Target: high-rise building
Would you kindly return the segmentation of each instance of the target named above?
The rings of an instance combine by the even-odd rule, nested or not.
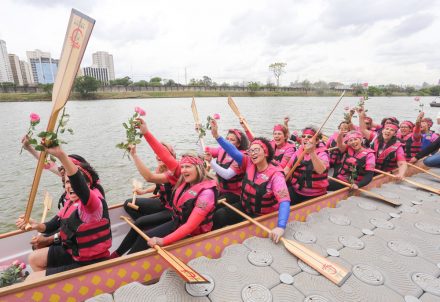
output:
[[[98,51],[98,52],[92,54],[93,63],[93,67],[94,66],[101,68],[107,68],[108,70],[109,80],[115,80],[114,66],[113,59],[113,55],[112,55],[107,52],[102,51]]]
[[[31,65],[32,75],[35,82],[41,84],[45,84],[54,83],[58,67],[59,60],[52,59],[49,52],[43,52],[38,49],[34,51],[28,51],[26,52],[30,65]]]
[[[21,69],[19,57],[17,55],[13,54],[8,54],[12,73],[13,77],[14,83],[19,86],[23,86],[24,84],[24,82]]]
[[[14,81],[9,60],[6,46],[6,42],[2,40],[0,40],[0,83],[5,82],[11,82],[13,83]]]
[[[108,85],[109,83],[109,73],[108,68],[90,67],[86,67],[81,69],[82,73],[82,75],[92,77],[100,81],[104,85]]]
[[[33,79],[31,66],[28,62],[21,60],[19,61],[22,74],[23,80],[23,84],[26,85],[34,85],[34,83],[35,83]]]

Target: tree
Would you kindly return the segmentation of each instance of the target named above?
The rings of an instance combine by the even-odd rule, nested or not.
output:
[[[130,78],[130,77],[127,76],[123,78],[120,78],[110,81],[110,85],[112,86],[117,85],[125,86],[126,87],[132,84],[134,84],[133,83]]]
[[[207,86],[212,86],[213,83],[211,78],[207,76],[203,76],[202,81],[201,79],[202,85]]]
[[[132,84],[135,86],[139,86],[144,87],[148,86],[149,83],[148,82],[144,80],[141,80]]]
[[[311,86],[311,82],[309,80],[305,79],[305,80],[301,82],[301,85],[304,90],[305,88],[306,93],[306,95],[309,90],[310,90]]]
[[[278,63],[274,63],[270,65],[269,64],[269,68],[273,73],[275,77],[277,83],[277,87],[279,87],[279,80],[281,75],[286,72],[285,71],[284,68],[286,67],[287,63],[286,63],[276,62]]]
[[[380,96],[382,94],[382,90],[380,88],[373,86],[369,86],[368,89],[368,96]]]
[[[414,91],[415,93],[415,88],[411,86],[407,86],[405,89],[405,91],[409,97]]]
[[[80,93],[81,97],[86,98],[90,96],[95,92],[97,91],[101,84],[98,80],[93,77],[87,76],[80,76],[75,79],[74,87],[76,91]]]
[[[164,86],[176,86],[177,84],[174,80],[170,79],[165,80],[165,79],[163,80]]]
[[[248,87],[250,91],[251,96],[252,95],[256,95],[254,94],[260,89],[260,85],[256,82],[249,82]]]
[[[158,77],[154,77],[150,79],[150,85],[155,86],[160,86],[162,85],[161,81],[162,83],[162,78]]]
[[[55,84],[51,83],[49,84],[40,84],[39,87],[43,89],[43,91],[49,95],[50,96],[52,96],[53,85]]]

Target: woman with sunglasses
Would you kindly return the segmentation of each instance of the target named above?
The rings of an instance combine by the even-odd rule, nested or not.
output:
[[[373,178],[375,166],[375,159],[374,150],[366,148],[362,145],[363,136],[360,131],[352,130],[344,136],[341,132],[337,139],[337,145],[342,154],[342,159],[340,168],[335,172],[336,178],[348,183],[352,183],[352,189],[357,189],[365,186],[369,184]],[[328,191],[334,191],[346,187],[334,181],[330,180]]]
[[[170,183],[174,187],[171,199],[172,201],[172,220],[166,222],[158,225],[146,231],[146,233],[150,238],[147,244],[143,238],[136,235],[133,243],[129,250],[129,254],[147,249],[149,245],[151,248],[156,244],[160,246],[168,245],[189,236],[197,235],[211,231],[213,223],[212,220],[217,196],[216,185],[216,181],[209,176],[204,166],[204,161],[195,152],[188,152],[181,156],[181,160],[177,161],[166,147],[156,139],[148,129],[145,120],[138,118],[140,131],[155,153],[167,167],[168,171],[164,173],[155,175],[155,182],[162,183]],[[118,255],[122,255],[126,251],[121,250],[117,251]]]
[[[213,120],[211,123],[211,132],[213,136],[219,144],[240,166],[244,173],[241,196],[241,201],[231,205],[253,217],[259,216],[279,210],[277,226],[271,232],[269,237],[277,243],[283,234],[286,227],[290,209],[290,201],[288,191],[281,168],[276,163],[272,161],[274,153],[270,143],[265,138],[257,138],[252,141],[249,149],[245,155],[233,145],[218,134],[218,128],[217,121]],[[226,225],[236,223],[243,220],[241,216],[226,208],[222,208],[217,210],[216,216]]]
[[[374,150],[376,159],[376,168],[383,171],[388,172],[398,168],[399,171],[397,175],[396,175],[398,179],[402,180],[406,172],[407,168],[406,160],[402,145],[398,140],[396,136],[398,131],[398,124],[392,122],[392,119],[383,123],[383,127],[380,132],[376,133],[376,134],[369,130],[367,130],[364,120],[365,115],[365,111],[361,109],[358,109],[360,124],[360,131],[364,137],[373,137],[371,147]]]
[[[324,143],[319,140],[313,143],[312,139],[316,133],[317,130],[312,126],[308,126],[302,130],[301,141],[301,146],[296,152],[284,169],[286,175],[295,164],[301,153],[304,153],[304,158],[293,173],[292,178],[289,184],[289,191],[292,204],[297,204],[304,201],[326,194],[328,185],[328,172],[330,159]],[[317,138],[320,139],[320,133]]]
[[[420,129],[421,119],[424,116],[422,111],[417,118],[415,125],[410,121],[404,121],[400,123],[400,128],[397,134],[397,138],[399,139],[402,144],[403,149],[405,154],[406,161],[410,161],[412,157],[414,157],[417,153],[421,151],[422,142],[421,127]]]

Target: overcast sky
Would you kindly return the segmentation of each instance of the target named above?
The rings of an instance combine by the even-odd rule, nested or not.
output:
[[[0,39],[6,40],[8,52],[16,54],[22,59],[26,59],[25,51],[39,49],[50,52],[54,58],[59,58],[72,6],[95,19],[96,23],[83,62],[82,67],[91,65],[93,52],[106,51],[113,54],[116,77],[130,76],[136,81],[157,76],[185,83],[185,67],[188,79],[207,75],[220,84],[224,82],[260,81],[264,83],[275,80],[267,67],[274,62],[287,62],[286,72],[281,78],[281,84],[286,85],[296,80],[325,81],[339,81],[347,84],[355,82],[368,82],[372,84],[408,84],[437,83],[440,78],[440,1],[430,0],[274,0],[194,1],[162,0],[158,1],[132,0],[68,1],[38,0],[1,0],[0,5]]]

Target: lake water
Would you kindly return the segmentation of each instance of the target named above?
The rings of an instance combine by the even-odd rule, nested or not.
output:
[[[171,143],[179,154],[195,148],[197,139],[191,109],[191,98],[164,99],[141,99],[82,101],[68,101],[66,112],[70,114],[69,126],[76,132],[73,136],[66,133],[61,137],[69,143],[63,146],[67,153],[74,153],[84,156],[98,171],[109,204],[120,203],[131,196],[131,179],[136,178],[141,179],[133,163],[126,158],[122,158],[123,151],[114,146],[125,139],[125,132],[121,124],[133,114],[135,106],[141,106],[147,113],[146,120],[152,133],[159,139]],[[0,233],[15,229],[14,222],[18,215],[24,212],[35,172],[36,160],[25,151],[20,156],[21,138],[26,132],[29,124],[29,113],[34,112],[41,116],[41,123],[37,127],[38,132],[45,129],[51,109],[51,102],[0,102],[1,139],[0,150],[2,165],[0,172]],[[291,117],[290,130],[300,129],[309,124],[319,125],[337,101],[337,97],[263,97],[259,98],[235,98],[236,103],[247,120],[254,134],[270,137],[274,123],[282,123],[284,115]],[[378,121],[383,117],[393,115],[402,120],[406,119],[415,120],[418,113],[418,106],[413,97],[375,97],[367,101],[368,114]],[[200,118],[204,121],[207,116],[218,112],[221,116],[220,124],[221,134],[230,127],[239,128],[238,120],[229,107],[226,98],[196,98]],[[54,204],[48,218],[57,212],[56,204],[62,191],[60,178],[45,170],[41,179],[32,217],[39,220],[41,216],[44,190],[50,191],[54,199]],[[344,106],[355,106],[359,98],[344,98],[324,129],[324,133],[332,134],[343,117]],[[144,140],[138,147],[138,152],[150,168],[155,168],[155,157]],[[434,119],[439,109],[430,108],[428,103],[434,98],[421,98],[425,105],[426,115]],[[206,138],[207,145],[216,144],[209,132]]]

